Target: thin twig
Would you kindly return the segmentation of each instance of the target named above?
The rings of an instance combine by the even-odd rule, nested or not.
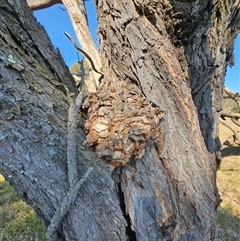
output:
[[[79,190],[93,169],[92,167],[89,167],[83,178],[74,186],[71,188],[63,199],[63,200],[60,206],[56,211],[52,218],[47,230],[46,235],[47,239],[50,241],[57,241],[56,236],[56,232],[60,223],[62,219],[65,215],[76,198],[77,194],[78,194]]]
[[[73,44],[76,49],[86,57],[89,61],[93,70],[97,73],[101,75],[102,76],[104,76],[103,72],[102,72],[96,68],[94,62],[88,53],[87,53],[78,46],[72,38],[67,32],[64,32],[64,33],[69,39]]]
[[[70,105],[68,115],[68,123],[67,142],[67,154],[68,174],[68,178],[70,187],[74,186],[78,179],[77,169],[76,154],[76,136],[77,122],[78,110],[75,101],[75,97],[73,93],[70,96]]]

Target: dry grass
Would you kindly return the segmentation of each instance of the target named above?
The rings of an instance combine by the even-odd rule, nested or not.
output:
[[[218,241],[240,241],[240,145],[233,142],[232,133],[229,129],[222,125],[220,125],[220,137],[222,145],[222,160],[221,167],[217,174],[217,182],[222,202],[218,210],[217,217],[217,221],[219,229]],[[238,128],[234,125],[229,120],[228,123],[233,125],[233,127]]]

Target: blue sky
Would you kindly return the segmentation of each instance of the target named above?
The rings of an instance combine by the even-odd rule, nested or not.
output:
[[[68,32],[77,42],[77,40],[69,18],[67,11],[63,11],[64,7],[62,4],[56,4],[50,8],[33,12],[39,22],[44,26],[52,42],[55,47],[59,48],[67,65],[70,66],[74,64],[78,59],[78,55],[76,50],[73,45],[69,40],[64,34],[64,32]],[[234,50],[235,56],[235,65],[231,68],[228,67],[226,76],[225,81],[225,86],[232,91],[236,92],[240,92],[240,34],[239,34],[236,41]],[[93,1],[85,1],[86,5],[88,14],[88,19],[91,32],[93,37],[97,44],[97,34],[96,36],[97,28],[97,23],[95,9]]]
[[[232,91],[239,92],[240,92],[240,34],[238,34],[238,36],[236,40],[234,48],[235,60],[235,64],[234,66],[230,68],[229,66],[227,69],[227,73],[225,79],[225,86]]]
[[[77,62],[78,58],[77,52],[70,40],[64,35],[64,31],[70,34],[76,42],[78,42],[70,20],[67,12],[62,4],[57,4],[52,7],[34,12],[34,14],[39,22],[43,25],[49,36],[55,48],[59,48],[67,65],[70,66]],[[88,20],[92,35],[97,44],[97,21],[96,17],[95,8],[93,1],[86,1],[85,3],[87,8],[88,16]]]

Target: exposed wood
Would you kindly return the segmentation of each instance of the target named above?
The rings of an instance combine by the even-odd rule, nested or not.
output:
[[[95,66],[97,70],[101,70],[102,68],[102,64],[100,56],[98,51],[93,40],[89,29],[88,26],[84,5],[82,1],[70,0],[62,0],[62,1],[68,12],[74,29],[79,42],[81,44],[82,50],[88,54],[93,61]],[[94,77],[96,86],[100,87],[99,86],[99,82],[98,81],[101,75],[99,73],[95,72]]]
[[[30,0],[32,1],[28,1],[27,3],[31,10],[34,11],[39,10],[50,7],[58,3],[62,3],[62,1],[60,0]]]

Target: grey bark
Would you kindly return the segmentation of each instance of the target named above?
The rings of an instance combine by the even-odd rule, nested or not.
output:
[[[1,112],[0,117],[0,171],[17,191],[20,197],[29,203],[48,226],[55,212],[61,204],[68,190],[67,159],[67,116],[69,104],[67,92],[75,92],[75,88],[67,67],[61,65],[60,57],[56,53],[45,32],[35,19],[24,1],[9,1],[5,0],[0,2],[0,37],[0,74],[0,86],[1,90],[0,103]],[[107,237],[113,240],[126,240],[125,229],[126,222],[122,215],[117,189],[109,171],[105,166],[101,167],[101,162],[93,152],[83,147],[85,133],[79,128],[77,138],[78,168],[79,179],[81,178],[90,166],[94,166],[94,171],[83,186],[69,212],[63,219],[58,231],[58,240],[103,240]]]
[[[215,239],[215,209],[219,202],[216,185],[216,174],[219,148],[217,130],[225,70],[232,52],[233,43],[239,28],[238,1],[218,1],[218,5],[212,1],[144,1],[136,0],[108,1],[98,0],[96,3],[99,21],[100,49],[104,75],[104,84],[100,89],[107,99],[112,93],[107,92],[108,88],[115,89],[116,96],[127,96],[126,103],[132,97],[141,96],[143,103],[141,108],[147,108],[155,119],[157,108],[165,115],[159,119],[159,134],[163,138],[161,142],[151,138],[146,138],[144,148],[145,153],[141,153],[138,159],[133,157],[126,161],[124,166],[115,166],[107,161],[107,155],[101,154],[103,158],[99,159],[94,149],[82,145],[86,137],[83,125],[86,121],[82,115],[78,125],[77,142],[78,171],[80,179],[91,165],[94,169],[83,185],[69,211],[62,220],[57,233],[59,240],[138,240],[207,241]],[[0,4],[0,109],[0,170],[22,198],[30,204],[47,225],[60,205],[68,190],[67,155],[67,128],[68,92],[77,92],[67,68],[63,65],[44,32],[36,22],[26,5],[25,1],[2,0]],[[93,99],[101,94],[97,93],[88,97],[88,104],[92,102],[97,114],[102,106],[97,106]],[[130,96],[123,94],[133,86],[132,90],[139,89]],[[232,14],[226,22],[225,17],[231,10]],[[94,119],[89,111],[88,122]],[[139,114],[131,110],[135,118]],[[124,105],[121,113],[128,115],[124,111]],[[120,98],[123,105],[125,100]]]

